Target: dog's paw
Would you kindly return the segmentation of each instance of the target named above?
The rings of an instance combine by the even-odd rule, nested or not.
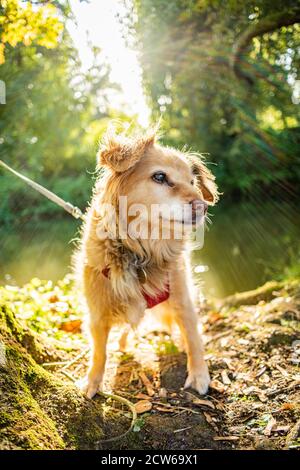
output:
[[[191,372],[188,376],[185,383],[184,388],[191,388],[195,390],[201,395],[205,395],[207,392],[209,387],[210,381],[210,377],[206,363],[202,368],[200,372]]]
[[[92,380],[87,377],[86,377],[82,379],[81,379],[76,382],[76,385],[86,397],[90,399],[94,397],[99,390],[101,390],[101,380],[97,379]]]

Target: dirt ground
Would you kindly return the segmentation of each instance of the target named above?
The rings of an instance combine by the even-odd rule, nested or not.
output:
[[[137,332],[130,333],[127,352],[122,353],[118,351],[119,330],[113,330],[108,345],[108,360],[105,378],[105,389],[125,398],[134,404],[138,414],[132,431],[122,438],[117,438],[129,428],[132,414],[126,405],[97,396],[93,401],[99,415],[97,419],[101,421],[102,437],[93,442],[93,438],[67,447],[77,448],[133,449],[300,449],[300,285],[298,280],[288,283],[270,283],[255,291],[235,295],[217,303],[209,303],[203,299],[199,307],[199,314],[206,346],[206,354],[212,378],[211,388],[205,397],[201,397],[191,390],[182,390],[186,375],[186,360],[177,330],[173,331],[172,338],[167,332],[160,332],[154,319],[146,319]],[[80,318],[64,323],[65,336],[60,337],[60,342],[66,346],[55,361],[46,360],[43,367],[59,380],[72,385],[72,380],[80,378],[86,373],[89,351]],[[111,442],[103,441],[113,437],[118,439]]]

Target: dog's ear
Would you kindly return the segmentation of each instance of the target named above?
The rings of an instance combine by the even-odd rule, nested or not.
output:
[[[190,155],[189,159],[191,163],[192,171],[196,178],[198,187],[202,193],[204,199],[208,204],[213,205],[217,202],[219,198],[219,194],[217,186],[215,182],[215,177],[202,161],[200,156]]]
[[[156,136],[154,131],[146,134],[146,135],[130,139],[122,135],[117,135],[110,133],[106,135],[98,153],[98,160],[99,164],[108,167],[115,172],[120,173],[129,169],[135,165],[142,157],[149,148],[154,145]]]

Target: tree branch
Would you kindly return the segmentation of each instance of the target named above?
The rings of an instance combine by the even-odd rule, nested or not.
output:
[[[290,10],[278,12],[267,16],[252,24],[239,36],[233,46],[230,64],[232,69],[238,78],[245,79],[251,86],[254,80],[241,69],[241,64],[243,57],[253,38],[272,32],[284,26],[289,26],[300,22],[300,7],[296,7]]]

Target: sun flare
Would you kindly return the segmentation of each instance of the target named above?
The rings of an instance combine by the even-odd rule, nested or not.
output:
[[[117,15],[124,14],[126,8],[123,3],[118,0],[92,0],[88,3],[71,0],[71,5],[74,16],[74,20],[68,22],[68,29],[74,42],[75,46],[78,50],[83,69],[87,69],[92,63],[92,58],[91,45],[99,47],[111,68],[111,80],[121,86],[121,92],[112,97],[112,106],[133,115],[137,114],[139,123],[145,128],[149,122],[149,109],[146,102],[142,87],[142,73],[138,60],[137,51],[128,47],[122,34],[121,27]]]

